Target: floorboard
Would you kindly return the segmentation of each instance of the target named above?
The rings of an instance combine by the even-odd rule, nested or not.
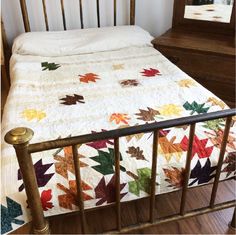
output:
[[[173,222],[144,229],[133,231],[132,234],[211,234],[235,234],[235,230],[229,229],[228,224],[232,218],[234,208],[231,208],[215,212],[176,222]],[[115,214],[115,207],[110,207],[108,208],[101,208],[97,210],[88,211],[86,214],[87,222],[88,220],[89,233],[94,234],[115,229],[116,225]],[[122,214],[122,226],[134,224],[147,221],[149,213],[148,210],[149,203],[148,199],[142,199],[140,200],[123,204],[121,212]],[[68,215],[63,217],[57,216],[49,219],[51,228],[51,234],[76,234],[80,233],[80,219],[78,215]],[[180,191],[172,193],[156,196],[155,217],[158,218],[176,213],[178,213],[180,204],[181,193]],[[193,209],[207,206],[209,202],[212,186],[213,185],[205,185],[205,186],[194,188],[189,190],[187,196],[186,209],[187,211]],[[235,190],[235,180],[228,180],[230,181],[221,182],[218,189],[216,203],[232,200],[234,200],[236,195]],[[25,234],[29,233],[30,223],[14,232],[14,234]]]

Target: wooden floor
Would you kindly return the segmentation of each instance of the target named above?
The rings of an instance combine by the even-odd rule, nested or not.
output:
[[[131,233],[142,234],[235,234],[235,230],[229,229],[228,224],[231,221],[233,213],[233,207],[228,209],[199,216],[176,222],[173,222],[145,229],[134,231]],[[115,208],[111,207],[107,208],[102,208],[95,211],[90,211],[85,214],[88,221],[89,233],[100,233],[114,229],[116,225],[115,222]],[[128,203],[122,205],[122,226],[140,222],[148,221],[148,210],[149,202],[146,198],[142,200]],[[49,219],[51,228],[51,234],[76,234],[80,233],[80,220],[78,215],[69,215],[62,217],[54,217]],[[156,218],[178,212],[180,203],[181,192],[175,192],[170,194],[160,195],[156,197]],[[187,198],[186,210],[198,208],[207,206],[209,201],[212,185],[207,185],[201,187],[190,189]],[[216,202],[217,203],[235,199],[235,180],[225,181],[220,183],[217,195]],[[15,231],[14,234],[25,234],[29,233],[29,224]]]

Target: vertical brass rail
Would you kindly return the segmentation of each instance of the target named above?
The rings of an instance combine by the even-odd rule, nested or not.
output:
[[[149,211],[150,215],[150,221],[152,224],[154,220],[154,216],[155,200],[155,194],[156,182],[156,178],[157,160],[158,150],[158,146],[159,130],[155,130],[154,132],[153,141],[152,158],[152,168],[151,177],[150,200],[150,207]]]
[[[28,13],[27,8],[26,1],[24,0],[20,0],[21,11],[22,13],[23,20],[25,31],[25,32],[29,32],[31,31],[30,26]]]
[[[100,7],[99,0],[96,1],[97,9],[97,24],[99,28],[100,26]]]
[[[135,25],[135,0],[130,0],[130,25]]]
[[[83,7],[82,0],[79,0],[80,8],[80,15],[81,29],[85,28],[84,27],[83,18]]]
[[[44,217],[43,210],[40,197],[35,171],[31,155],[28,151],[29,142],[32,138],[34,133],[31,129],[25,128],[16,128],[7,133],[5,137],[6,142],[13,145],[15,149],[17,158],[21,172],[26,193],[28,201],[28,204],[31,210],[31,214],[33,221],[33,233],[38,234],[49,234],[49,226],[47,222]]]
[[[114,145],[115,169],[115,181],[116,199],[116,207],[117,225],[117,230],[120,231],[121,229],[121,210],[120,187],[120,159],[119,142],[119,138],[115,138],[114,141]]]
[[[180,214],[183,215],[185,214],[185,208],[186,198],[188,186],[189,178],[190,174],[191,164],[192,151],[194,138],[195,130],[195,124],[192,124],[190,127],[189,138],[188,149],[186,159],[185,171],[184,178],[182,193],[180,209]]]
[[[216,174],[212,190],[210,202],[210,207],[213,208],[214,206],[216,196],[219,182],[221,170],[224,159],[225,152],[227,144],[228,137],[230,129],[231,121],[232,121],[232,117],[227,117],[226,122],[225,128],[224,130],[223,139],[221,145],[221,146],[218,163],[217,167]]]
[[[83,234],[86,233],[87,229],[86,218],[85,219],[84,204],[82,188],[82,183],[80,171],[80,164],[78,154],[78,150],[77,145],[73,145],[72,148],[74,164],[75,169],[76,183],[78,199],[80,212],[81,220],[81,229]]]
[[[113,4],[114,12],[114,26],[118,25],[117,24],[117,0],[114,0]]]
[[[45,0],[42,0],[43,10],[45,23],[46,31],[49,31],[48,18],[47,13],[46,4]]]
[[[66,20],[64,6],[64,0],[61,0],[61,8],[63,23],[63,27],[65,31],[67,29],[66,24]]]

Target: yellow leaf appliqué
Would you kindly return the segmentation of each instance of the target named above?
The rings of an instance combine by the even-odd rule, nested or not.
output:
[[[168,104],[163,106],[157,111],[159,111],[161,115],[166,116],[180,116],[181,112],[182,112],[182,108],[180,106],[173,104]]]
[[[210,97],[207,101],[207,102],[211,102],[213,104],[211,105],[219,106],[223,109],[224,109],[226,105],[225,105],[223,101],[219,100],[218,99],[214,97]]]
[[[46,117],[46,113],[40,110],[31,109],[27,109],[22,112],[22,116],[26,119],[28,120],[26,121],[32,121],[30,120],[37,119],[39,121],[45,118]]]
[[[124,69],[124,64],[115,64],[112,66],[113,70],[120,70]]]
[[[196,84],[193,80],[189,79],[184,79],[179,81],[178,80],[178,85],[181,87],[185,87],[190,88],[192,86],[196,86]]]

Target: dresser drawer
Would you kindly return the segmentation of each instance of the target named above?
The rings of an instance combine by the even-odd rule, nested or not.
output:
[[[162,46],[157,49],[173,63],[200,83],[209,90],[211,91],[222,99],[231,102],[235,102],[235,60],[233,57],[216,55],[211,54],[201,53],[193,51]]]

